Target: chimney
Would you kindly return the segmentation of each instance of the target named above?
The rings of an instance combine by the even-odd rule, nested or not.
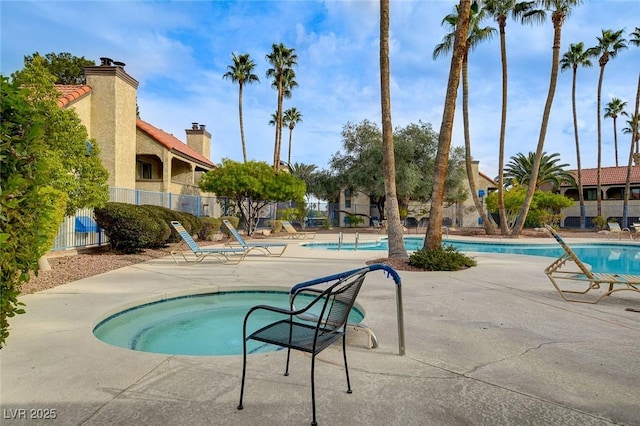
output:
[[[136,181],[135,169],[136,149],[136,103],[138,82],[124,71],[124,63],[115,61],[110,58],[101,57],[99,66],[84,67],[87,85],[91,87],[91,106],[90,133],[100,147],[100,157],[104,166],[109,172],[108,185],[117,187],[135,189]]]
[[[193,122],[191,129],[186,129],[187,141],[187,145],[196,151],[201,154],[206,158],[210,160],[210,153],[211,135],[206,129],[206,125]]]

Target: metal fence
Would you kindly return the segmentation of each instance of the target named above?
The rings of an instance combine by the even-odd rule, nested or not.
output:
[[[138,205],[158,205],[177,211],[186,212],[199,217],[219,217],[230,214],[228,199],[221,197],[209,197],[197,195],[179,194],[117,188],[110,188],[110,201]],[[331,227],[336,228],[357,226],[364,227],[372,226],[372,220],[379,219],[381,215],[375,205],[357,204],[343,205],[316,201],[307,203],[307,215],[303,218],[285,218],[304,228],[312,228]],[[81,209],[74,216],[66,217],[60,227],[54,243],[53,251],[99,246],[108,242],[103,230],[99,228],[95,222],[92,209]],[[627,224],[623,223],[622,203],[602,202],[602,216],[616,220],[624,227],[640,221],[640,201],[634,200],[629,203],[627,215]],[[475,218],[476,211],[469,212],[457,205],[445,207],[443,224],[449,226],[480,226]],[[268,220],[277,218],[278,211],[290,207],[289,203],[273,203],[262,209],[259,227],[266,227]],[[571,228],[579,228],[579,207],[573,206],[562,211],[564,219],[560,226]],[[407,228],[426,226],[426,217],[415,217],[411,215],[404,221]],[[595,203],[588,203],[586,228],[594,228],[593,219],[596,215]],[[363,218],[362,222],[355,224],[350,222],[350,215]]]

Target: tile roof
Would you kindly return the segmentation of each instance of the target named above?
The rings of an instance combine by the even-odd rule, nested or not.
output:
[[[61,108],[84,96],[90,92],[91,90],[90,86],[86,85],[56,85],[55,87],[61,95],[57,102],[59,108]]]
[[[619,167],[601,167],[601,185],[622,185],[626,184],[627,166],[621,166]],[[582,169],[582,180],[583,186],[597,186],[597,168],[590,168],[588,169]],[[631,166],[631,183],[635,184],[640,183],[640,165]],[[569,171],[575,175],[577,175],[577,170],[571,170]],[[566,187],[571,185],[562,185]]]
[[[184,157],[205,167],[208,169],[215,167],[214,163],[172,135],[163,131],[140,119],[137,119],[136,124],[137,128],[149,135],[153,139],[175,154]]]

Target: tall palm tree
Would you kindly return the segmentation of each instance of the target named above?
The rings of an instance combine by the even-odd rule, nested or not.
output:
[[[491,39],[496,31],[493,27],[479,27],[485,16],[485,12],[481,9],[475,0],[470,8],[470,14],[469,31],[466,50],[463,57],[462,68],[463,120],[465,147],[465,164],[470,190],[476,209],[482,220],[483,225],[487,234],[495,234],[495,227],[493,221],[487,214],[480,200],[476,183],[476,177],[473,171],[471,149],[468,103],[469,92],[468,73],[468,60],[469,52],[482,41]],[[451,51],[455,36],[455,31],[458,21],[458,10],[457,6],[455,12],[448,15],[442,20],[442,24],[448,26],[451,32],[446,35],[441,43],[436,46],[433,52],[433,58],[435,59]]]
[[[624,30],[613,31],[611,30],[602,30],[602,37],[597,37],[598,45],[593,48],[599,56],[600,73],[598,82],[597,103],[597,131],[598,135],[597,146],[597,215],[601,217],[602,211],[601,176],[601,162],[602,152],[601,139],[601,95],[604,72],[605,67],[609,60],[615,58],[618,52],[626,48],[625,39],[622,37]]]
[[[634,146],[637,153],[637,147],[640,142],[640,135],[638,132],[638,127],[639,115],[635,114],[630,117],[630,119],[626,121],[626,127],[622,128],[622,133],[630,135],[632,139],[631,142],[631,151],[633,154]],[[635,163],[638,164],[638,161]]]
[[[387,219],[388,241],[388,258],[409,258],[404,242],[402,225],[400,219],[399,206],[396,188],[396,176],[391,106],[390,80],[389,35],[390,0],[380,0],[380,46],[379,50],[380,70],[381,98],[382,142],[383,166],[383,175],[386,201],[385,208]]]
[[[442,238],[442,225],[445,187],[455,111],[458,87],[460,82],[460,75],[468,37],[469,29],[471,4],[470,0],[460,0],[458,7],[458,22],[455,34],[450,68],[442,118],[439,134],[438,147],[434,167],[434,177],[431,201],[430,218],[425,237],[424,249],[433,250],[441,248]]]
[[[508,75],[507,68],[506,35],[505,31],[507,18],[510,14],[513,19],[520,18],[522,23],[531,23],[543,21],[545,15],[542,10],[535,9],[536,1],[496,0],[485,0],[484,5],[486,12],[498,22],[499,29],[502,71],[502,99],[501,122],[499,148],[499,162],[498,167],[499,171],[498,182],[498,206],[501,231],[503,235],[508,235],[510,232],[504,204],[504,183],[503,178],[505,141],[506,133]]]
[[[628,102],[626,102],[614,97],[605,107],[604,118],[612,118],[613,120],[614,143],[615,161],[616,167],[619,167],[618,154],[617,131],[616,127],[616,123],[618,115],[628,115],[625,111]]]
[[[545,10],[551,10],[551,20],[553,24],[554,32],[552,52],[552,64],[549,87],[544,109],[534,163],[531,178],[523,204],[513,229],[512,236],[518,237],[522,230],[536,189],[535,184],[539,171],[540,163],[542,158],[549,118],[557,84],[559,65],[562,28],[565,18],[570,12],[572,7],[581,4],[583,0],[540,0],[539,3]]]
[[[293,67],[297,65],[297,56],[294,48],[288,48],[282,43],[272,45],[272,52],[265,57],[273,68],[269,68],[266,73],[267,77],[273,78],[272,85],[277,91],[277,95],[276,130],[274,146],[274,171],[278,172],[280,164],[280,151],[282,130],[283,104],[283,100],[285,96],[285,91],[292,88],[287,86],[287,82],[295,81],[295,74]]]
[[[640,74],[639,72],[634,113],[633,113],[630,121],[631,129],[631,140],[630,149],[625,187],[625,195],[623,205],[623,222],[624,226],[628,227],[628,220],[627,216],[630,193],[631,168],[634,161],[634,157],[640,157],[640,147],[638,123],[640,115],[639,109],[640,107]],[[635,29],[630,35],[629,42],[637,47],[640,46],[640,27],[635,27]],[[640,164],[637,160],[635,164]],[[634,144],[635,146],[635,156],[634,153]]]
[[[247,157],[243,121],[243,88],[245,84],[251,84],[259,81],[258,76],[252,73],[255,65],[249,54],[243,54],[237,55],[232,52],[232,58],[233,64],[227,66],[228,71],[223,76],[224,79],[231,79],[232,83],[237,83],[239,87],[239,98],[238,102],[239,116],[239,120],[243,157],[245,164],[247,161]]]
[[[594,52],[588,49],[584,51],[584,43],[580,42],[575,44],[571,44],[568,51],[565,52],[560,62],[561,71],[572,69],[572,101],[573,121],[575,141],[577,166],[577,181],[580,211],[580,228],[584,229],[586,225],[586,209],[584,201],[581,161],[576,104],[576,91],[577,71],[579,66],[587,67],[591,67],[592,63],[590,57],[594,56]]]
[[[291,157],[292,135],[293,129],[295,128],[296,124],[302,121],[302,114],[294,107],[292,107],[283,112],[283,126],[288,126],[289,130],[288,158],[287,164],[290,165],[291,163]]]
[[[558,164],[560,155],[559,153],[548,154],[544,151],[540,161],[539,172],[535,184],[535,188],[539,190],[546,186],[553,191],[557,191],[563,183],[574,183],[575,181],[572,174],[566,170],[569,164]],[[507,186],[518,185],[528,185],[531,181],[532,172],[536,156],[534,152],[529,152],[528,155],[519,153],[512,157],[510,161],[505,168],[505,178]]]

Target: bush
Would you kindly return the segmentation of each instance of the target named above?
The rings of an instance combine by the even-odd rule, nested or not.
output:
[[[409,261],[409,265],[431,271],[456,271],[478,265],[475,260],[457,251],[455,247],[448,245],[431,250],[420,249],[410,255]]]
[[[96,221],[104,230],[110,241],[110,245],[113,250],[123,253],[132,253],[141,252],[144,248],[161,247],[169,237],[170,232],[166,224],[154,215],[150,215],[148,210],[138,206],[121,203],[108,203],[102,208],[97,208],[94,212]]]
[[[596,230],[597,231],[605,229],[605,228],[607,224],[607,219],[603,216],[597,216],[593,218],[592,222]]]
[[[198,238],[204,241],[208,240],[212,240],[214,235],[220,232],[221,225],[222,223],[220,219],[216,218],[204,217],[206,218],[200,218],[201,227],[198,233]]]

